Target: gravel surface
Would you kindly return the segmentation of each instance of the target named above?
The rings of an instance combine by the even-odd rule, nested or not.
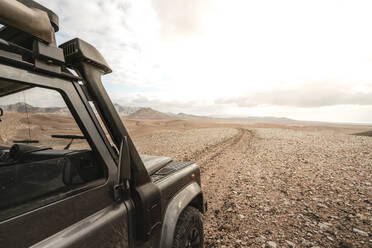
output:
[[[227,128],[204,128],[202,129],[195,129],[183,131],[170,131],[166,133],[154,134],[149,136],[134,138],[134,143],[141,154],[145,154],[163,156],[169,156],[177,160],[186,160],[195,153],[201,151],[207,147],[213,145],[218,144],[238,133],[237,129]]]
[[[204,218],[206,247],[372,247],[372,138],[368,137],[348,135],[329,130],[317,132],[285,129],[259,128],[250,130],[242,129],[233,131],[229,129],[204,129],[187,131],[182,133],[170,133],[144,137],[135,141],[141,152],[175,157],[179,159],[190,159],[197,162],[202,167],[202,182],[204,191],[209,203],[209,209]]]

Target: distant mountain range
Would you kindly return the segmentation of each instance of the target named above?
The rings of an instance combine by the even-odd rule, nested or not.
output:
[[[137,107],[123,106],[116,103],[115,102],[114,106],[118,113],[122,116],[127,116],[134,113],[139,110],[141,109],[141,107]]]
[[[192,114],[180,113],[177,114],[167,113],[173,117],[177,117],[175,118],[184,120],[197,119],[213,119],[213,118],[206,116],[190,115]]]
[[[45,108],[41,107],[35,107],[26,103],[18,102],[18,103],[7,105],[0,106],[5,112],[12,112],[27,113],[25,112],[32,113],[68,113],[68,109],[65,107],[49,107]]]
[[[114,106],[120,116],[135,119],[171,119],[178,115],[166,114],[148,107],[137,107],[123,106],[116,103],[115,102]],[[33,113],[67,113],[70,111],[65,107],[35,107],[29,104],[21,102],[7,105],[0,105],[4,112]]]
[[[164,120],[168,119],[189,120],[222,120],[243,121],[259,123],[265,123],[288,124],[295,124],[299,125],[304,124],[318,124],[322,122],[316,122],[300,121],[287,118],[283,117],[258,117],[254,116],[248,117],[229,117],[225,116],[221,117],[217,116],[202,116],[194,115],[183,113],[173,114],[175,113],[164,113],[153,109],[148,107],[133,107],[120,105],[116,103],[114,105],[120,116],[131,119],[155,119]],[[26,109],[30,113],[57,113],[64,114],[70,111],[65,107],[50,107],[46,108],[40,107],[35,107],[31,105],[20,102],[13,104],[0,106],[5,112],[13,112],[26,113]]]
[[[222,118],[225,119],[236,120],[254,122],[259,122],[272,123],[276,123],[280,124],[281,123],[285,124],[292,123],[297,123],[302,122],[304,121],[300,121],[292,119],[291,119],[284,117],[277,117],[265,116],[261,117],[255,116],[252,116],[248,117],[234,117],[228,118],[230,117]]]
[[[136,119],[171,119],[172,117],[166,114],[155,110],[151,108],[141,108],[135,112],[130,114],[126,116],[127,118]]]
[[[297,121],[286,118],[266,117],[241,117],[237,118],[219,117],[213,117],[193,115],[184,113],[180,113],[176,114],[172,113],[164,113],[153,109],[148,107],[137,107],[123,106],[116,103],[115,102],[114,106],[120,116],[125,117],[131,119],[169,119],[190,120],[205,119],[236,120],[256,122],[263,122],[286,123],[292,123]],[[5,112],[13,112],[26,113],[26,109],[28,113],[67,113],[70,111],[65,107],[35,107],[29,104],[20,102],[13,104],[0,106]]]

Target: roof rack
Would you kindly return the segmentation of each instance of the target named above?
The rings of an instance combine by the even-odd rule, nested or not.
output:
[[[51,23],[53,27],[55,32],[59,31],[59,19],[58,15],[49,9],[38,3],[32,0],[16,0],[19,2],[30,8],[33,8],[41,10],[47,13]]]
[[[59,30],[59,20],[57,15],[50,10],[32,0],[2,0],[0,3],[0,23],[6,25],[0,31],[0,38],[10,41],[9,38],[20,35],[19,32],[34,36],[43,41],[49,43],[55,43],[54,33]]]

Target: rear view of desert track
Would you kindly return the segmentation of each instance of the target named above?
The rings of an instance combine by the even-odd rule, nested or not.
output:
[[[252,132],[246,129],[238,129],[238,132],[233,136],[222,141],[223,142],[208,146],[203,149],[196,152],[190,156],[184,158],[185,160],[196,161],[201,166],[202,170],[209,170],[215,168],[214,166],[208,166],[208,163],[215,161],[220,157],[231,152],[238,147],[243,142],[252,138]],[[219,167],[223,167],[221,163]]]
[[[203,191],[208,200],[209,209],[204,217],[205,237],[205,247],[216,247],[372,247],[372,137],[349,135],[358,131],[351,127],[344,128],[336,127],[316,127],[306,126],[302,127],[259,125],[227,125],[216,124],[209,126],[203,122],[199,129],[196,123],[178,122],[167,122],[166,130],[153,128],[150,135],[134,137],[139,152],[173,157],[179,160],[195,161],[201,166]]]
[[[205,217],[205,227],[206,247],[219,247],[224,245],[230,247],[236,245],[240,246],[246,244],[242,238],[247,235],[241,232],[240,228],[240,224],[244,224],[245,212],[241,203],[237,203],[235,199],[238,193],[235,188],[241,189],[242,184],[247,183],[244,173],[246,164],[242,162],[248,154],[252,153],[252,142],[254,135],[253,131],[245,129],[239,129],[238,133],[234,136],[220,143],[206,148],[189,159],[196,162],[201,166],[202,174],[202,182],[204,191],[209,203],[209,210]],[[238,180],[243,178],[243,181]]]
[[[206,147],[189,158],[201,165],[203,189],[209,202],[209,210],[205,216],[206,247],[368,247],[372,245],[371,231],[372,214],[371,207],[372,199],[371,188],[372,158],[371,154],[372,142],[370,138],[363,138],[331,132],[301,132],[293,130],[269,129],[260,129],[250,130],[241,128],[235,136],[226,139],[222,142]]]

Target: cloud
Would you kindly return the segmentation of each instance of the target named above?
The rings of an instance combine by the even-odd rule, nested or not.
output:
[[[202,115],[209,115],[213,114],[220,113],[225,110],[227,106],[223,104],[216,104],[212,102],[199,100],[185,101],[174,99],[166,99],[162,96],[152,94],[150,95],[143,93],[141,94],[110,94],[112,97],[114,102],[120,104],[124,106],[139,107],[150,107],[163,112],[180,113],[190,113]]]
[[[236,97],[220,98],[214,101],[219,104],[233,104],[242,107],[254,107],[262,105],[299,107],[304,108],[319,107],[341,105],[372,105],[372,83],[360,84],[354,85],[350,83],[348,84],[342,84],[326,81],[325,81],[302,85],[299,87],[287,89],[278,88],[260,92],[248,93],[244,95]]]
[[[269,115],[276,114],[276,108],[280,108],[283,114],[293,113],[292,118],[303,118],[300,113],[312,110],[311,118],[318,120],[319,107],[330,106],[341,109],[338,117],[333,109],[323,115],[338,120],[342,115],[349,116],[349,109],[342,110],[345,104],[353,104],[354,112],[360,113],[349,120],[355,121],[363,120],[371,105],[372,34],[367,31],[372,18],[369,12],[372,2],[338,1],[281,1],[175,0],[95,0],[87,1],[65,0],[37,0],[57,13],[60,18],[60,30],[56,36],[59,44],[73,38],[78,37],[94,45],[103,55],[113,70],[112,74],[105,76],[103,80],[111,97],[129,105],[142,105],[156,108],[162,111],[185,112],[197,114],[261,114],[264,107]],[[134,93],[125,99],[116,95],[124,95],[129,92]],[[361,81],[368,82],[362,88],[355,84]],[[317,81],[321,83],[303,83]],[[280,84],[287,81],[287,86]]]
[[[152,0],[152,4],[157,13],[160,21],[161,27],[161,33],[163,37],[178,36],[187,36],[197,34],[202,32],[202,23],[203,15],[211,8],[213,0]]]
[[[80,38],[95,46],[102,54],[114,71],[108,78],[108,82],[112,84],[123,84],[136,86],[150,84],[146,77],[147,71],[151,66],[143,56],[142,51],[145,47],[148,41],[153,40],[158,28],[157,18],[151,4],[145,1],[119,0],[104,1],[100,0],[84,1],[67,0],[63,1],[55,1],[39,0],[39,2],[57,13],[60,19],[60,31],[56,34],[58,43],[60,44],[76,37]]]

